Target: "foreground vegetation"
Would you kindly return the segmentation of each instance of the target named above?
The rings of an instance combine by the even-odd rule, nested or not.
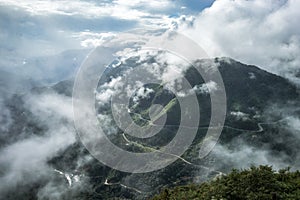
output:
[[[272,167],[266,166],[260,166],[258,167],[252,167],[246,170],[233,170],[230,174],[219,177],[209,182],[203,183],[199,185],[195,185],[179,186],[172,189],[165,189],[158,195],[153,198],[153,200],[184,200],[201,199],[206,200],[218,199],[227,200],[236,199],[263,200],[296,199],[300,199],[300,171],[291,172],[289,168],[280,170],[278,172],[273,170]]]

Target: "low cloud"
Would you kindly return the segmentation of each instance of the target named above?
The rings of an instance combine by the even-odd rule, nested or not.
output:
[[[99,105],[103,105],[109,103],[109,100],[110,102],[112,96],[116,95],[122,91],[124,84],[122,81],[122,76],[117,76],[119,77],[113,78],[108,82],[105,83],[98,88],[97,87],[96,98],[97,102]]]
[[[26,135],[28,136],[24,139],[15,140],[7,146],[3,147],[0,151],[0,164],[1,168],[0,181],[0,192],[2,193],[21,185],[23,186],[34,183],[38,181],[45,180],[53,175],[53,168],[48,163],[48,161],[76,142],[76,137],[75,130],[72,123],[72,109],[71,98],[63,95],[59,95],[53,92],[41,94],[33,94],[30,96],[23,96],[25,103],[23,106],[33,115],[29,115],[36,125],[41,125],[45,127],[44,131],[41,130],[37,135],[33,133],[28,128]],[[18,124],[22,122],[14,122]],[[11,135],[11,139],[15,136]]]
[[[300,140],[300,117],[298,116],[291,116],[285,119],[288,129],[293,133],[296,138]]]
[[[300,10],[300,2],[296,0],[270,0],[266,1],[254,0],[247,1],[243,0],[216,0],[213,5],[200,13],[196,18],[191,29],[184,26],[178,30],[194,39],[211,57],[224,56],[230,57],[241,61],[248,64],[253,64],[271,72],[282,75],[294,81],[299,83],[299,79],[295,78],[295,74],[299,73],[300,57],[300,29],[298,25],[300,17],[299,8]]]
[[[194,86],[193,89],[197,94],[208,94],[212,93],[218,89],[217,83],[213,81],[208,81],[210,82],[199,85]]]
[[[299,159],[300,157],[299,151],[300,133],[300,122],[298,102],[287,102],[284,104],[273,104],[265,108],[260,117],[260,124],[256,124],[262,130],[258,131],[254,129],[248,130],[245,126],[244,130],[233,129],[236,127],[224,127],[225,132],[223,134],[229,133],[229,131],[237,134],[234,136],[229,136],[225,138],[231,140],[224,142],[221,140],[215,147],[208,158],[212,160],[211,169],[227,172],[232,168],[242,169],[240,168],[248,168],[252,165],[268,165],[273,166],[274,169],[282,169],[290,166],[293,170],[297,170],[300,165]],[[244,121],[249,119],[249,114],[238,111],[231,111],[230,114],[236,120],[242,120]]]
[[[241,169],[249,168],[252,165],[258,166],[259,165],[270,165],[277,169],[286,168],[289,164],[284,160],[288,157],[283,154],[275,156],[271,154],[271,153],[268,149],[252,147],[241,141],[235,141],[235,147],[232,149],[220,144],[216,145],[212,152],[212,156],[216,156],[217,161],[218,162],[214,164],[213,168],[218,169],[224,168],[228,170],[232,168]]]
[[[34,136],[24,140],[16,142],[13,144],[3,149],[0,154],[0,164],[4,174],[0,179],[0,191],[4,192],[8,188],[14,187],[18,184],[24,184],[29,183],[29,184],[46,177],[54,171],[47,165],[47,161],[58,154],[62,150],[66,148],[69,145],[75,142],[74,135],[70,129],[66,128],[60,128],[47,132],[47,136],[42,137]]]
[[[135,103],[137,103],[141,100],[139,99],[145,99],[150,97],[150,94],[154,92],[154,90],[146,87],[140,87],[136,92],[133,98],[133,102]]]
[[[241,120],[244,121],[249,120],[249,114],[244,113],[240,111],[233,111],[229,113],[231,114],[230,115],[234,116],[237,120]]]

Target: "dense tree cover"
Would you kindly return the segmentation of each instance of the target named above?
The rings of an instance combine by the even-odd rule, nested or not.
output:
[[[300,199],[300,171],[291,172],[289,168],[275,171],[270,166],[259,166],[244,170],[238,170],[234,169],[230,174],[218,177],[211,181],[203,183],[199,185],[194,184],[190,185],[176,187],[172,189],[165,189],[158,195],[153,198],[153,200],[184,200],[201,199],[205,200],[220,199],[225,200],[240,199],[259,200]]]

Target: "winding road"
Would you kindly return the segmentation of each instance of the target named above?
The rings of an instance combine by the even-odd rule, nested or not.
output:
[[[151,147],[145,146],[136,142],[132,141],[129,140],[126,136],[126,129],[125,131],[122,135],[122,137],[127,144],[136,144],[140,146],[144,146],[144,147],[160,153],[176,157],[178,159],[189,165],[207,170],[218,174],[217,176],[227,175],[226,174],[220,171],[211,170],[210,168],[205,166],[193,163],[187,160],[180,156],[162,151]],[[269,122],[265,122],[257,123],[258,130],[250,130],[237,128],[225,125],[222,127],[229,129],[242,132],[246,132],[259,133],[264,131],[263,125],[268,125],[280,123],[280,122],[285,120],[287,118],[284,118],[277,121]],[[107,186],[118,185],[122,187],[133,191],[140,194],[146,194],[150,192],[143,191],[137,188],[123,184],[124,183],[118,182],[112,183],[108,181],[107,177],[103,184]],[[68,182],[70,188],[72,185],[72,174],[68,174],[55,169],[54,171],[65,177]],[[149,122],[150,125],[156,126],[177,127],[179,126],[177,125],[159,125],[155,124],[151,121],[142,117],[139,113],[133,113],[137,115],[138,115],[141,120],[145,120]],[[209,126],[201,127],[190,127],[188,126],[184,128],[196,128],[200,129],[215,128],[220,128],[218,127],[207,127]],[[181,179],[185,179],[190,178],[196,178],[194,177],[185,177]],[[179,181],[177,181],[169,184],[167,185],[175,184]]]
[[[258,130],[252,130],[236,128],[229,126],[226,125],[222,127],[227,128],[233,130],[242,132],[246,132],[259,133],[264,131],[263,125],[268,125],[280,123],[280,122],[285,120],[287,118],[284,118],[279,120],[271,122],[263,122],[257,123]],[[146,146],[149,148],[153,150],[154,151],[173,156],[179,159],[185,163],[192,166],[199,167],[203,169],[218,173],[217,177],[218,176],[226,175],[226,174],[220,171],[211,170],[210,168],[205,166],[193,163],[188,161],[182,157],[174,154],[164,152],[154,148]],[[147,193],[149,192],[144,192],[136,188],[124,185],[124,184],[117,182],[119,183],[108,183],[107,179],[106,179],[104,184],[107,185],[119,185],[125,188],[133,190],[139,193]],[[136,142],[130,141],[126,136],[124,132],[122,135],[122,136],[125,142],[129,144],[134,144],[138,142]],[[142,116],[138,113],[134,113],[140,115],[140,119],[149,121],[151,125],[157,125],[155,124],[154,124],[150,121],[146,119],[142,118]],[[194,128],[205,129],[210,128],[207,126],[205,127],[185,127],[188,128]],[[178,125],[165,125],[168,126],[174,126],[178,127]],[[220,128],[218,127],[209,127],[212,128]],[[187,177],[190,178],[196,178],[194,177]],[[144,145],[140,144],[138,145],[142,145],[143,146]],[[176,184],[176,182],[173,183]]]

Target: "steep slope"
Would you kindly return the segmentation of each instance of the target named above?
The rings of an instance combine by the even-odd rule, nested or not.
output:
[[[23,182],[19,183],[19,194],[15,189],[7,190],[3,196],[7,199],[14,199],[25,194],[24,199],[34,199],[51,189],[57,190],[61,198],[70,199],[107,199],[111,198],[124,199],[143,199],[151,196],[164,188],[178,185],[207,180],[219,174],[229,172],[232,167],[239,167],[237,163],[252,164],[271,164],[274,160],[274,165],[278,164],[277,160],[268,159],[272,155],[281,158],[280,162],[284,165],[300,166],[297,160],[300,150],[298,146],[299,139],[294,130],[289,128],[289,121],[274,122],[287,116],[299,117],[297,112],[299,96],[296,87],[283,78],[262,70],[254,66],[249,66],[227,58],[218,58],[210,60],[200,60],[195,63],[194,67],[217,67],[222,75],[227,95],[227,113],[225,125],[217,147],[210,155],[200,160],[197,155],[210,118],[210,96],[206,93],[198,93],[198,98],[201,109],[201,115],[200,128],[194,126],[198,133],[192,145],[184,155],[168,167],[151,173],[139,174],[134,174],[119,172],[103,165],[93,158],[89,154],[82,144],[78,141],[68,145],[49,157],[45,158],[47,164],[53,171],[48,177],[37,180],[30,184]],[[55,103],[52,107],[47,105],[52,101],[61,98],[58,102],[68,101],[69,106],[72,87],[72,81],[63,81],[51,87],[34,88],[30,94],[22,95],[16,95],[5,103],[14,119],[14,124],[5,133],[11,137],[3,137],[1,147],[4,148],[17,141],[22,141],[33,136],[46,137],[53,126],[48,126],[47,120],[55,119],[52,125],[73,126],[68,116],[58,117],[56,112],[50,112],[53,106],[59,109],[64,109]],[[173,95],[154,85],[149,87],[156,90],[156,94],[144,100],[139,104],[131,107],[134,112],[132,116],[138,124],[148,123],[149,117],[149,106],[153,100],[163,105],[168,116],[166,125],[160,134],[150,139],[137,139],[125,134],[119,130],[115,135],[110,135],[110,139],[117,145],[129,151],[138,152],[155,151],[172,139],[176,133],[179,123],[180,108]],[[193,87],[204,83],[201,77],[191,69],[185,75]],[[28,107],[28,99],[36,98],[41,101],[45,101],[46,113],[34,108],[39,106],[37,100],[32,109]],[[113,75],[120,73],[117,68],[108,68],[106,74],[107,80]],[[75,183],[77,176],[83,177],[79,181],[81,186],[69,184],[71,180]],[[67,176],[56,173],[54,169],[68,174],[71,178],[67,180]],[[274,106],[280,107],[283,111],[277,112]],[[45,121],[41,115],[50,115]],[[260,155],[266,159],[261,161],[257,159]],[[6,168],[0,175],[4,176]],[[158,111],[155,116],[161,117]]]

